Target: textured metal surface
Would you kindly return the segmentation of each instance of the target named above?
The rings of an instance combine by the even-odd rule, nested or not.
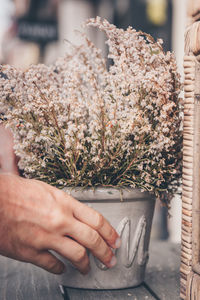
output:
[[[147,260],[148,260],[148,249],[151,227],[155,201],[149,193],[141,193],[140,191],[132,189],[124,192],[125,198],[129,201],[122,201],[120,191],[113,189],[99,189],[96,193],[90,191],[88,205],[92,207],[106,217],[106,218],[118,232],[122,240],[122,246],[114,252],[117,258],[117,265],[110,269],[106,269],[90,252],[89,254],[91,270],[88,275],[82,275],[66,260],[63,261],[67,265],[65,274],[61,276],[60,283],[69,287],[97,289],[110,289],[125,288],[139,285],[143,282]],[[78,193],[73,193],[71,194],[79,200],[84,198],[80,191],[80,198],[78,197]],[[112,200],[112,195],[114,195],[115,203]],[[85,193],[84,200],[87,198]]]

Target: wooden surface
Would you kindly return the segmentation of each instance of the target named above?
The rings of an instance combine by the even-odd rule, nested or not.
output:
[[[118,300],[169,300],[176,300],[180,299],[179,294],[179,277],[180,255],[180,247],[169,243],[170,242],[152,242],[150,249],[150,260],[147,269],[145,281],[141,286],[135,288],[111,291],[112,290],[102,291],[80,290],[67,288],[63,289],[59,287],[54,276],[45,271],[30,264],[21,263],[4,257],[0,257],[0,300],[64,300],[105,300],[109,299]],[[65,295],[63,293],[65,289]]]

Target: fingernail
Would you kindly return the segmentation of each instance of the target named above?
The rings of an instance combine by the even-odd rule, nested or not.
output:
[[[114,255],[109,263],[109,267],[114,267],[116,265],[117,261],[116,257]]]
[[[119,238],[117,238],[115,242],[115,247],[118,248],[121,246],[121,239]]]

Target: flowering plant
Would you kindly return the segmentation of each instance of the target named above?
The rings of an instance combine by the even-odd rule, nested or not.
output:
[[[23,169],[25,176],[39,179],[60,187],[71,186],[93,187],[98,186],[135,187],[155,193],[157,197],[162,197],[166,192],[169,196],[176,190],[181,173],[182,148],[181,113],[181,101],[179,97],[180,87],[180,79],[173,54],[169,52],[164,53],[162,46],[162,40],[155,41],[151,36],[142,32],[138,32],[130,27],[125,31],[98,18],[88,20],[85,24],[97,27],[106,33],[109,50],[108,57],[111,61],[109,68],[106,60],[102,58],[101,51],[82,33],[83,41],[81,46],[70,46],[70,50],[64,57],[59,59],[52,65],[34,65],[24,72],[9,66],[1,66],[0,72],[1,76],[0,81],[1,109],[4,113],[3,119],[13,130],[15,142],[15,150],[20,159],[19,168]]]

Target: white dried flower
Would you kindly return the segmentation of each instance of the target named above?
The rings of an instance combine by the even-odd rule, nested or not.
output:
[[[101,55],[101,51],[82,33],[84,43],[79,46],[71,46],[69,52],[50,66],[40,65],[31,66],[27,71],[23,72],[16,70],[10,66],[1,66],[0,73],[0,91],[1,95],[0,110],[4,113],[3,117],[13,130],[15,141],[15,151],[20,158],[19,166],[27,177],[39,178],[52,184],[64,186],[88,186],[99,185],[130,186],[152,191],[158,196],[167,190],[173,192],[175,188],[172,183],[177,181],[181,173],[181,145],[182,136],[180,124],[182,120],[180,112],[181,108],[181,102],[178,96],[180,89],[180,77],[177,71],[174,55],[168,51],[165,55],[161,45],[162,39],[155,42],[151,36],[137,31],[130,27],[125,30],[117,28],[109,22],[98,17],[85,22],[89,26],[94,26],[105,32],[107,36],[107,44],[109,48],[108,58],[112,60],[112,64],[107,69],[105,60]]]

